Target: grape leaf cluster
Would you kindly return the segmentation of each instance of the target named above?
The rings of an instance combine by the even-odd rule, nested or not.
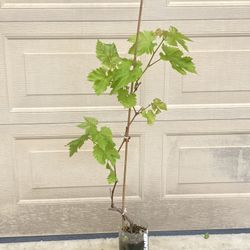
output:
[[[167,105],[159,98],[155,98],[146,108],[142,107],[136,112],[137,98],[136,92],[142,83],[141,79],[144,73],[152,66],[159,61],[168,61],[174,70],[183,75],[190,73],[196,73],[196,69],[191,57],[184,55],[188,50],[187,42],[192,40],[180,32],[175,27],[171,27],[167,30],[158,29],[154,31],[147,31],[139,32],[138,37],[134,35],[128,38],[128,42],[132,44],[127,54],[134,56],[127,58],[121,57],[118,52],[116,45],[113,43],[105,43],[98,40],[96,46],[96,56],[100,62],[100,66],[92,71],[88,74],[88,79],[92,84],[93,89],[98,96],[108,91],[112,95],[116,95],[118,101],[125,108],[129,109],[133,108],[135,112],[145,118],[148,124],[151,125],[155,122],[156,116],[167,109]],[[117,182],[116,167],[116,162],[120,157],[118,150],[116,149],[111,130],[107,127],[102,127],[98,129],[98,122],[95,118],[85,117],[85,121],[78,126],[85,131],[83,135],[72,141],[68,144],[69,148],[70,156],[74,155],[84,144],[88,140],[92,141],[93,145],[93,154],[96,160],[101,164],[106,166],[107,170],[109,170],[108,181],[111,184]],[[140,58],[142,56],[150,56],[149,60],[144,68]]]
[[[78,152],[78,151],[87,140],[93,141],[93,155],[96,160],[101,164],[106,166],[106,168],[110,171],[109,175],[107,179],[110,184],[116,182],[116,175],[114,167],[118,159],[120,159],[120,156],[116,148],[116,145],[113,140],[113,136],[110,128],[106,127],[101,127],[99,130],[97,126],[99,122],[94,118],[89,117],[85,117],[85,121],[81,123],[78,127],[79,127],[85,130],[85,133],[77,139],[74,140],[68,143],[70,155],[71,156]]]
[[[128,85],[132,82],[134,82],[138,80],[142,74],[142,64],[139,60],[134,62],[132,59],[125,58],[121,58],[119,55],[115,44],[109,44],[103,43],[98,40],[96,47],[96,55],[101,63],[100,67],[90,72],[88,76],[88,80],[93,83],[93,88],[96,94],[99,95],[105,92],[109,88],[111,94],[117,94],[118,101],[126,108],[130,108],[136,105],[136,95],[129,92]]]
[[[166,111],[167,109],[167,105],[158,98],[155,98],[151,104],[149,105],[149,109],[142,108],[142,115],[145,119],[146,118],[148,124],[151,125],[155,122],[156,118],[156,115],[160,114],[162,111]]]

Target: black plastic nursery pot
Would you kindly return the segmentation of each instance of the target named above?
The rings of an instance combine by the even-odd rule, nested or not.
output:
[[[121,230],[119,233],[119,250],[149,250],[148,245],[148,230],[144,231],[141,231],[137,233],[129,233],[131,232]]]

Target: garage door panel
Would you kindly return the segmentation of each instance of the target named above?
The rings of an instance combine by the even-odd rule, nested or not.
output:
[[[27,136],[24,138],[16,138],[15,142],[17,169],[17,178],[19,197],[19,203],[23,200],[41,201],[44,199],[70,199],[77,198],[92,199],[105,198],[109,200],[109,186],[106,180],[108,173],[104,166],[100,166],[93,158],[92,144],[89,143],[83,147],[79,154],[69,159],[69,153],[65,145],[74,138],[65,138],[65,134],[57,138],[48,138],[45,136],[38,139]],[[139,158],[140,160],[140,137],[132,137],[133,141],[130,150],[131,151],[130,164],[134,172],[129,171],[128,175],[129,183],[128,195],[140,200],[141,193],[140,170]],[[118,168],[118,174],[120,180],[122,173],[123,157]],[[121,195],[121,184],[118,187],[118,196]],[[116,138],[117,144],[121,141],[121,138]]]
[[[1,26],[2,32],[5,39],[2,62],[7,80],[3,82],[8,88],[5,98],[5,109],[9,102],[8,108],[10,112],[6,119],[2,116],[3,123],[19,123],[76,122],[83,118],[79,111],[92,113],[100,119],[112,120],[114,116],[118,120],[125,120],[125,115],[115,97],[107,95],[95,97],[90,84],[86,79],[87,73],[99,64],[94,55],[96,39],[100,38],[107,42],[116,41],[121,55],[125,55],[129,45],[125,40],[134,30],[133,24],[124,22],[118,23],[108,22],[104,24],[95,22],[82,24],[65,22],[63,23],[13,23]],[[191,55],[197,65],[198,75],[181,77],[170,69],[167,63],[164,72],[158,66],[148,72],[144,79],[146,85],[138,99],[138,104],[145,104],[157,96],[165,100],[169,105],[169,112],[162,114],[159,118],[163,120],[207,119],[216,118],[229,119],[240,117],[249,118],[249,90],[248,81],[249,77],[247,65],[249,50],[249,36],[247,30],[249,22],[227,21],[207,21],[205,26],[202,21],[177,21],[174,25],[192,37],[194,42],[190,44]],[[144,22],[145,29],[151,29],[161,26],[167,28],[170,22]],[[158,82],[159,88],[154,89],[154,82]],[[238,82],[238,73],[242,76]],[[195,109],[187,113],[187,109],[194,109]]]
[[[182,77],[178,75],[167,67],[166,74],[167,94],[167,98],[170,104],[208,104],[243,103],[249,103],[250,89],[248,84],[250,79],[248,64],[250,52],[249,41],[249,35],[239,36],[236,35],[232,36],[200,37],[194,37],[195,42],[191,46],[191,54],[197,67],[198,75],[190,75]]]
[[[2,0],[2,8],[56,8],[66,8],[64,9],[73,8],[106,8],[104,7],[115,8],[134,7],[138,7],[140,1],[136,0],[101,0],[97,1],[83,0],[75,0],[71,1],[67,0],[38,0],[40,1],[32,0]]]
[[[0,189],[1,205],[3,209],[9,207],[9,209],[12,209],[13,204],[16,200],[16,191],[15,186],[16,188],[15,179],[15,172],[13,156],[13,144],[11,139],[7,133],[0,133],[0,141],[1,139],[0,148],[0,167],[1,171],[0,180]]]
[[[0,16],[0,20],[5,21],[24,21],[58,21],[62,20],[69,21],[119,20],[137,20],[139,1],[137,0],[111,0],[103,1],[75,0],[71,1],[57,0],[41,0],[37,1],[33,0],[1,0]],[[216,0],[205,0],[201,1],[197,0],[145,0],[144,17],[147,20],[155,20],[202,19],[245,19],[249,17],[249,0],[243,0],[239,1],[231,0],[226,1]],[[224,7],[228,10],[226,11],[221,7]]]
[[[12,235],[26,235],[65,233],[74,233],[106,231],[115,231],[116,220],[120,219],[108,210],[110,203],[110,186],[107,182],[108,171],[93,159],[91,143],[87,143],[76,156],[69,158],[69,153],[65,145],[71,140],[78,136],[80,131],[74,124],[56,124],[54,125],[22,125],[0,126],[1,141],[0,148],[3,155],[0,159],[1,173],[1,212],[0,235],[5,236]],[[129,207],[134,205],[138,208],[142,204],[144,185],[143,177],[144,167],[144,128],[140,128],[140,133],[138,127],[133,132],[131,136],[130,156],[129,161],[127,199]],[[119,123],[113,124],[103,124],[99,126],[110,126],[114,134],[117,145],[121,143],[122,138],[123,124]],[[122,178],[123,155],[117,166],[118,176],[121,181]],[[116,196],[117,202],[121,201],[122,186],[119,182]],[[106,226],[99,218],[105,215]],[[80,212],[82,216],[78,217]]]
[[[222,1],[220,0],[181,0],[167,0],[167,5],[173,7],[194,7],[192,6],[199,7],[203,7],[228,6],[248,6],[250,5],[250,1],[248,0],[237,1],[233,0]]]
[[[249,197],[250,184],[249,159],[249,140],[250,138],[248,133],[244,134],[221,134],[204,134],[166,135],[164,148],[167,152],[163,166],[166,175],[164,181],[164,196],[173,195],[183,197],[186,195],[200,198],[209,196],[211,198],[216,197],[220,195],[222,199],[226,197],[244,196]]]
[[[114,4],[119,3],[137,3],[140,1],[136,0],[100,0],[96,1],[84,0],[72,0],[74,1],[66,0],[29,0],[5,0],[5,3],[15,3],[20,4],[24,3],[37,4],[42,3],[46,4],[57,3],[67,4],[78,3],[87,4],[85,3],[92,4],[110,3]]]
[[[127,207],[131,213],[142,211],[147,217],[152,230],[156,230],[216,228],[235,226],[243,227],[247,225],[247,220],[239,220],[238,214],[240,210],[238,204],[247,204],[250,190],[248,175],[246,171],[249,139],[248,121],[209,121],[177,122],[157,123],[155,129],[137,122],[132,130],[131,151],[128,184],[128,202]],[[7,152],[14,146],[13,156],[6,158],[14,160],[6,169],[11,176],[15,168],[15,182],[9,192],[14,192],[17,198],[7,201],[12,210],[7,213],[1,212],[2,223],[6,226],[0,230],[1,235],[25,235],[113,231],[118,230],[114,227],[117,218],[107,211],[109,204],[109,189],[104,182],[106,177],[106,170],[94,162],[90,155],[90,144],[83,148],[84,152],[70,159],[64,145],[79,133],[79,129],[73,124],[57,124],[53,125],[17,125],[9,127],[1,128],[1,134],[5,134],[9,138],[4,147]],[[115,123],[110,126],[118,140],[123,127],[122,123]],[[208,160],[204,163],[199,165],[206,156]],[[87,163],[91,170],[86,171],[85,167]],[[242,155],[241,160],[237,161],[238,155]],[[234,199],[240,199],[237,206]],[[161,145],[160,135],[164,139]],[[201,150],[201,155],[197,154],[197,150]],[[152,141],[153,145],[144,143]],[[104,217],[100,223],[100,215]],[[227,134],[223,128],[227,128]],[[193,154],[197,155],[198,161]],[[6,216],[10,219],[5,221]],[[213,150],[218,147],[218,151]],[[181,157],[177,156],[183,153]]]
[[[33,38],[16,38],[6,39],[6,55],[8,78],[8,82],[10,106],[16,110],[19,108],[26,108],[27,112],[31,108],[61,107],[108,106],[120,106],[115,97],[111,96],[107,93],[97,98],[92,89],[91,83],[87,81],[87,75],[92,69],[98,67],[99,63],[95,55],[95,49],[96,39],[88,39],[58,38],[44,39],[43,37]],[[126,39],[113,39],[118,45],[121,56],[124,56],[128,48]],[[106,42],[111,42],[111,39],[105,39]]]
[[[129,45],[126,40],[129,35],[136,30],[132,26],[125,23],[120,25],[109,22],[104,25],[103,23],[74,23],[61,23],[0,23],[0,32],[3,38],[3,42],[1,47],[3,55],[0,59],[3,71],[1,75],[2,81],[0,82],[6,90],[1,93],[5,102],[3,104],[3,111],[0,118],[1,124],[20,123],[45,123],[78,122],[82,120],[83,114],[90,116],[95,116],[99,119],[108,121],[113,120],[125,120],[125,113],[116,98],[107,94],[102,96],[96,97],[87,78],[88,72],[99,65],[99,63],[95,56],[96,39],[100,39],[105,42],[116,42],[119,51],[121,56],[125,56],[128,50]],[[138,105],[140,102],[140,97],[138,97]]]
[[[7,96],[8,96],[6,80],[6,67],[4,58],[5,58],[4,38],[1,34],[0,34],[0,90],[1,88],[0,95],[0,114],[1,112],[0,120],[0,124],[8,122],[8,100]]]
[[[230,197],[228,200],[225,196],[223,199],[214,198],[216,199],[205,198],[201,199],[181,199],[169,197],[169,198],[161,201],[149,204],[148,205],[151,209],[148,208],[147,211],[153,211],[160,207],[160,211],[157,213],[150,213],[151,215],[149,224],[156,230],[165,230],[166,226],[170,230],[185,230],[187,224],[189,229],[190,230],[203,230],[208,228],[210,229],[243,228],[247,228],[250,222],[248,214],[249,214],[249,198],[242,197],[242,198],[237,197],[235,198]],[[162,223],[158,223],[164,221],[165,227]],[[186,214],[188,210],[190,214]],[[244,220],[241,220],[243,216]]]

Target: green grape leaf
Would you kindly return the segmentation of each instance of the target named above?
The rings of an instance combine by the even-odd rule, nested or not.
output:
[[[108,161],[110,161],[113,166],[117,162],[115,161],[121,157],[115,147],[116,146],[114,142],[113,143],[113,138],[112,131],[107,127],[102,127],[99,131],[97,127],[98,122],[95,118],[85,117],[85,121],[79,125],[79,127],[85,129],[85,135],[87,135],[89,139],[93,142],[94,146],[93,154],[95,158],[100,164],[104,164]]]
[[[151,105],[152,109],[156,115],[157,115],[161,113],[161,111],[156,105],[152,103]]]
[[[79,125],[77,126],[85,130],[85,135],[88,135],[89,139],[93,141],[93,139],[96,135],[97,137],[98,132],[97,127],[98,121],[94,118],[89,117],[85,117],[85,121]]]
[[[107,141],[105,136],[103,136],[103,134],[99,132],[98,132],[92,136],[92,138],[93,142],[97,144],[102,150],[106,150],[105,149],[109,142]]]
[[[99,95],[106,91],[110,83],[111,78],[108,71],[102,67],[98,68],[89,73],[88,78],[89,81],[93,82],[93,88],[96,94]]]
[[[182,46],[187,52],[188,50],[188,48],[186,44],[186,41],[192,41],[192,40],[183,34],[178,31],[176,27],[171,26],[169,30],[170,31],[164,31],[163,34],[164,37],[166,42],[170,45],[173,46],[178,46],[178,44]]]
[[[105,156],[108,161],[110,161],[110,163],[114,166],[116,164],[116,160],[119,159],[120,159],[120,157],[119,153],[116,149],[115,146],[109,145],[105,148]]]
[[[115,43],[109,44],[104,43],[99,40],[98,39],[96,46],[96,54],[97,58],[101,61],[103,65],[107,66],[109,68],[114,68],[120,60],[120,59]]]
[[[99,163],[103,165],[107,163],[107,161],[111,161],[109,162],[114,166],[116,164],[116,160],[120,158],[120,156],[118,152],[115,148],[114,146],[109,145],[104,148],[106,149],[101,148],[99,144],[96,144],[94,147],[94,149],[93,154],[95,158]]]
[[[113,184],[117,181],[118,181],[116,174],[112,167],[108,164],[107,163],[106,167],[110,172],[107,178],[107,180],[109,184]]]
[[[96,126],[98,124],[98,120],[96,118],[90,117],[84,117],[85,120],[86,121],[77,126],[84,129],[88,128],[92,126]]]
[[[69,153],[70,157],[74,155],[77,151],[78,153],[78,149],[80,149],[85,142],[85,141],[89,139],[88,136],[89,135],[83,135],[77,139],[74,140],[68,143],[67,146],[69,146]]]
[[[157,44],[155,41],[156,37],[156,34],[152,31],[143,31],[145,32],[140,32],[139,34],[137,46],[137,55],[139,56],[145,53],[146,54],[152,54],[154,50],[154,48]],[[129,54],[133,54],[135,53],[136,45],[136,36],[134,35],[127,40],[132,43],[134,44],[132,46],[129,50]]]
[[[127,86],[129,83],[134,82],[139,79],[142,74],[141,62],[138,61],[134,64],[133,60],[126,59],[122,59],[122,61],[118,64],[117,68],[114,69],[113,74],[113,82],[111,86],[113,89],[111,93],[117,93],[118,90],[123,88]]]
[[[98,144],[94,146],[93,151],[94,158],[101,164],[104,165],[106,162],[105,152]]]
[[[117,181],[118,181],[116,173],[114,170],[114,167],[108,162],[106,165],[106,169],[108,169],[110,171],[108,176],[107,179],[107,180],[109,184],[113,184]]]
[[[92,139],[94,143],[98,144],[101,149],[105,150],[107,146],[107,145],[114,146],[115,146],[112,139],[112,133],[110,129],[106,127],[102,127],[100,131],[92,136]]]
[[[160,57],[162,60],[169,61],[173,69],[174,69],[183,75],[187,74],[187,72],[196,73],[195,65],[193,64],[192,59],[193,58],[189,57],[183,56],[183,53],[179,48],[167,46],[168,45],[164,45],[162,46],[163,54],[161,51],[160,56]]]
[[[90,135],[92,137],[94,135],[98,133],[97,128],[98,121],[94,118],[90,117],[84,117],[85,121],[79,125],[77,126],[80,128],[85,129],[85,134]]]
[[[111,129],[107,127],[102,127],[100,131],[100,132],[108,141],[112,141],[113,136],[112,133]]]
[[[167,108],[167,107],[165,103],[158,98],[155,98],[152,103],[151,106],[154,112],[157,114],[161,113],[162,110],[165,110],[166,112]]]
[[[85,134],[78,138],[68,143],[70,156],[71,156],[79,150],[86,140],[91,140],[93,143],[93,155],[97,162],[103,165],[106,164],[106,168],[110,170],[110,173],[108,177],[108,182],[113,183],[117,180],[114,171],[114,167],[116,163],[117,159],[121,159],[118,150],[116,149],[116,145],[113,140],[113,137],[111,129],[107,127],[101,127],[99,130],[97,126],[99,122],[95,118],[89,117],[85,117],[83,122],[77,127],[79,127],[85,130]]]
[[[156,114],[151,110],[147,111],[145,109],[142,113],[142,116],[147,119],[147,123],[150,125],[151,125],[155,122]]]
[[[155,122],[156,118],[156,116],[162,112],[167,110],[167,105],[162,101],[158,98],[155,98],[150,105],[147,106],[147,108],[142,108],[142,110],[141,115],[145,118],[147,119],[147,123],[150,125],[151,125]],[[149,110],[147,109],[150,108]]]
[[[117,97],[119,102],[126,108],[130,108],[135,106],[136,104],[136,94],[132,93],[131,95],[127,89],[121,89],[119,90],[118,91],[118,95]]]

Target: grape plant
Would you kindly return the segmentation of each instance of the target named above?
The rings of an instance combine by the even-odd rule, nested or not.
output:
[[[112,132],[110,128],[105,126],[100,127],[97,119],[90,117],[85,117],[83,122],[79,126],[83,131],[81,136],[68,143],[70,156],[73,156],[83,146],[86,141],[91,141],[93,145],[93,155],[97,162],[105,167],[108,171],[107,178],[107,182],[112,185],[111,192],[111,205],[110,209],[119,212],[126,221],[132,226],[133,223],[125,212],[126,179],[127,171],[128,147],[130,139],[130,127],[139,115],[150,125],[155,122],[158,114],[167,110],[167,105],[163,101],[156,97],[147,106],[138,106],[137,99],[138,91],[143,84],[142,79],[143,75],[153,66],[161,61],[165,61],[169,63],[173,69],[182,75],[189,73],[196,73],[196,69],[191,57],[186,55],[188,51],[187,43],[192,40],[183,34],[175,27],[171,26],[168,30],[159,29],[152,31],[141,31],[137,27],[137,34],[128,38],[128,41],[131,45],[127,57],[121,57],[114,43],[105,43],[98,40],[96,46],[96,56],[100,62],[99,67],[95,69],[88,74],[88,80],[92,85],[93,89],[98,96],[108,92],[111,95],[115,95],[118,101],[124,108],[128,110],[128,115],[121,144],[117,146],[114,141]],[[117,163],[120,158],[120,154],[123,147],[125,147],[125,151],[123,180],[119,180],[117,176]],[[116,188],[118,181],[121,181],[123,189],[122,196],[122,207],[117,207],[114,202],[114,197]],[[144,65],[140,57],[145,56],[148,58]]]

